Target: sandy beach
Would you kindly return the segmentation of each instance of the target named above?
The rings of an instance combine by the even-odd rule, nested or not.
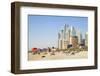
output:
[[[77,52],[72,53],[74,52],[67,53],[61,52],[56,52],[53,54],[49,52],[43,52],[39,54],[33,54],[32,52],[28,52],[28,59],[29,61],[40,60],[50,60],[63,59],[79,59],[88,58],[88,51],[81,51]]]

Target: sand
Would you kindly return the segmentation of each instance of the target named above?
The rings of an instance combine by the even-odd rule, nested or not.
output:
[[[35,54],[35,56],[32,52],[28,52],[28,59],[29,61],[40,60],[51,60],[64,59],[79,59],[88,58],[88,51],[79,51],[81,52],[71,53],[73,52],[68,53],[60,52],[55,52],[55,55],[52,55],[52,53],[48,52],[45,53],[45,52],[39,54]]]

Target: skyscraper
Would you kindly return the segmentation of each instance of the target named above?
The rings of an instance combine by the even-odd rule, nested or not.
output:
[[[72,25],[70,29],[71,33],[70,31],[71,36],[76,36],[76,31],[74,27]]]
[[[58,33],[58,49],[61,49],[61,33]]]
[[[61,39],[62,43],[62,48],[60,49],[65,49],[64,39],[65,41],[64,36],[64,30],[61,30],[61,37],[62,41]]]
[[[86,31],[85,38],[85,46],[88,46],[88,33]]]
[[[70,44],[71,44],[73,48],[77,47],[78,43],[78,37],[76,36],[71,36],[70,39]]]
[[[82,34],[79,29],[77,33],[78,39],[78,44],[82,44]]]
[[[67,47],[69,43],[70,34],[70,30],[69,26],[65,24],[64,29],[64,48],[62,49],[67,49]]]
[[[60,49],[64,49],[65,48],[64,43],[64,30],[61,30],[58,34],[58,48]]]

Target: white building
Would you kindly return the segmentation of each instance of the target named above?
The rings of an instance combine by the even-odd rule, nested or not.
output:
[[[64,48],[64,30],[61,30],[58,34],[58,48],[60,49]]]
[[[82,32],[81,34],[80,30],[77,31],[78,40],[78,44],[82,44]]]
[[[86,31],[85,38],[85,46],[88,46],[88,33]]]

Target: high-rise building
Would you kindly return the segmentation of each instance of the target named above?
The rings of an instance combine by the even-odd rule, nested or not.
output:
[[[85,38],[85,46],[88,46],[88,33],[86,31]]]
[[[61,30],[59,34],[58,32],[58,48],[61,49],[65,49],[65,45],[64,42],[65,44],[64,37],[64,30]]]
[[[70,32],[71,37],[72,36],[76,36],[76,31],[74,27],[72,26],[71,25]]]
[[[61,33],[58,33],[58,49],[61,49]]]
[[[65,49],[65,43],[64,34],[64,30],[61,30],[61,32],[62,36],[61,34],[62,41],[61,39],[62,43],[62,48],[60,49]]]
[[[73,48],[74,46],[74,48],[78,46],[78,37],[76,36],[71,36],[70,39],[70,46],[71,44]]]
[[[85,39],[82,39],[82,45],[86,46],[85,45]]]
[[[77,34],[78,38],[78,44],[82,44],[82,33],[78,30]]]
[[[62,49],[67,49],[67,47],[69,43],[70,34],[70,30],[69,26],[65,24],[64,29],[64,48]]]

